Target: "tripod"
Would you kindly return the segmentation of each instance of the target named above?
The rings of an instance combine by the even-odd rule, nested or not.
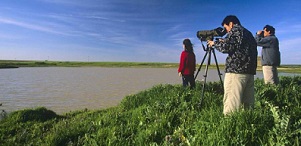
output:
[[[208,69],[209,66],[211,61],[211,54],[213,54],[215,61],[216,66],[217,68],[218,74],[220,81],[220,82],[223,87],[223,82],[221,77],[222,73],[221,75],[217,60],[214,48],[207,45],[207,47],[204,46],[202,42],[202,44],[203,50],[206,51],[206,52],[199,67],[197,72],[194,78],[195,79],[196,79],[206,58],[208,54],[207,62],[205,70],[204,79],[202,90],[201,100],[200,101],[199,105],[201,106],[204,95],[204,92],[207,79]]]

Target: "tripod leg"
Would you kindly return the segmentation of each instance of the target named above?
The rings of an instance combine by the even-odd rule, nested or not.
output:
[[[208,51],[206,51],[206,52],[199,67],[196,74],[194,78],[196,80],[197,77],[200,71],[206,57],[208,53]]]
[[[220,71],[217,60],[216,55],[214,49],[212,49],[212,50],[214,57],[217,69],[219,78],[220,78],[221,85],[223,86],[223,82],[221,77],[222,73],[221,75]]]
[[[204,98],[204,94],[206,82],[207,81],[208,69],[210,64],[211,56],[211,50],[208,51],[209,55],[207,61],[205,72],[203,85],[202,90],[202,94],[201,99],[199,105],[200,106],[201,106],[203,98]]]

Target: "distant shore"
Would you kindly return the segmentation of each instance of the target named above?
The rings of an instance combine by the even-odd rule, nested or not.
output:
[[[16,66],[12,66],[2,65],[4,66],[0,66],[0,69],[5,69],[16,68],[20,68]]]
[[[150,62],[87,62],[67,61],[33,61],[15,60],[0,60],[0,68],[3,67],[12,67],[10,68],[17,67],[150,67],[167,68],[171,68],[178,67],[178,63],[170,63]]]
[[[130,67],[159,68],[176,68],[178,67],[178,63],[171,63],[151,62],[89,62],[69,61],[49,61],[47,60],[43,61],[39,61],[31,60],[33,61],[27,60],[0,60],[0,69],[9,68],[30,67]],[[301,65],[281,65],[278,69],[279,72],[294,73],[301,73]],[[219,69],[224,69],[224,64],[219,64]],[[257,68],[258,71],[262,70],[261,66],[259,64]],[[210,65],[209,68],[216,68],[215,63],[214,65]],[[197,70],[199,67],[199,65],[197,65]],[[206,67],[205,63],[203,66]]]

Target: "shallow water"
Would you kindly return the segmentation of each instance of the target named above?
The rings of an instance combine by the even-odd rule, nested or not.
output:
[[[176,68],[115,68],[93,67],[35,67],[33,68],[3,69],[0,70],[0,101],[3,105],[0,108],[5,110],[8,112],[28,108],[33,108],[42,106],[61,114],[75,110],[90,109],[101,109],[117,105],[125,96],[138,93],[140,91],[150,88],[155,85],[162,84],[181,84],[182,82],[180,77],[178,76]],[[210,69],[208,72],[207,81],[218,81],[219,79],[216,69]],[[203,80],[204,71],[200,70],[197,80]],[[256,77],[262,78],[262,74],[259,72]]]
[[[177,75],[177,70],[174,68],[161,69],[153,68],[113,68],[91,67],[50,67],[40,68],[34,68],[2,69],[0,79],[0,103],[4,104],[0,108],[8,111],[12,111],[26,108],[30,108],[42,106],[52,110],[58,113],[63,113],[76,110],[86,109],[95,109],[104,108],[117,105],[125,95],[134,94],[140,91],[151,87],[157,84],[178,84],[182,82]]]

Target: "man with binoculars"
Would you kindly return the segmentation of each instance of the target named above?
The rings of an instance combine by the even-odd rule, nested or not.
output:
[[[262,47],[261,56],[261,62],[263,73],[265,84],[278,84],[279,82],[277,67],[280,66],[280,57],[279,46],[279,42],[276,36],[275,35],[275,29],[273,26],[267,25],[264,28],[264,30],[261,30],[256,33],[255,37],[257,44],[257,45]]]

